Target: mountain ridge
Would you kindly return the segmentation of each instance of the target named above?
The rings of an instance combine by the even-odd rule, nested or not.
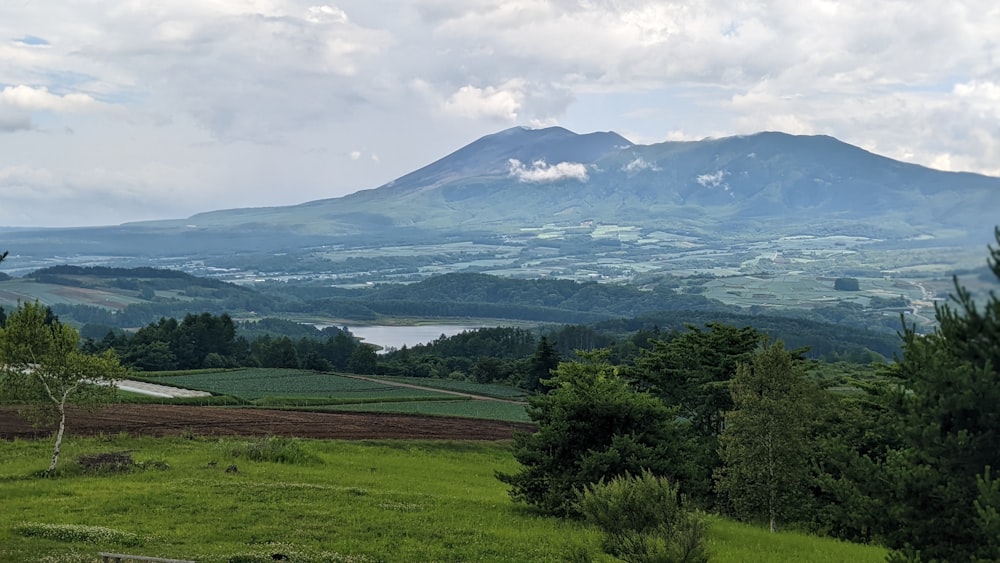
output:
[[[81,254],[180,256],[194,252],[224,256],[236,253],[298,252],[305,248],[345,245],[352,247],[425,244],[475,240],[496,242],[511,237],[528,238],[573,236],[577,245],[606,245],[606,228],[628,233],[638,248],[648,234],[665,232],[724,245],[728,239],[759,240],[802,234],[860,236],[905,243],[921,236],[963,245],[989,243],[1000,206],[1000,178],[965,172],[946,172],[891,159],[824,135],[804,136],[772,131],[695,141],[670,141],[641,146],[612,131],[579,134],[560,127],[533,129],[514,127],[485,136],[384,185],[340,197],[321,199],[294,205],[208,211],[185,218],[79,229],[5,230],[5,245],[33,253],[48,253],[56,240],[61,252]]]

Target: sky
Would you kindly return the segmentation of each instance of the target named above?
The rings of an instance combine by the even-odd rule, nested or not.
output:
[[[169,0],[1,0],[0,5],[0,226],[84,226],[186,216],[215,209],[288,205],[374,188],[442,157],[484,135],[515,126],[562,126],[579,133],[613,130],[639,144],[775,131],[829,135],[885,156],[941,169],[1000,175],[1000,4],[993,0],[434,0]]]

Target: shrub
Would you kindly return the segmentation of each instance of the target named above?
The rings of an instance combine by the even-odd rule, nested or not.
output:
[[[690,563],[702,563],[708,560],[703,540],[706,528],[704,521],[696,514],[682,507],[678,499],[678,487],[663,478],[644,470],[640,476],[622,475],[609,481],[587,486],[579,496],[579,509],[587,521],[599,527],[605,536],[602,545],[605,552],[627,562]]]

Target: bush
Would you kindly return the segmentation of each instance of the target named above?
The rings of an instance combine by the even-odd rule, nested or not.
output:
[[[666,478],[658,477],[646,470],[638,477],[627,475],[617,477],[608,482],[603,481],[586,487],[579,497],[579,509],[587,521],[599,527],[605,535],[602,546],[606,553],[629,562],[702,563],[708,560],[703,540],[706,526],[702,518],[679,505],[678,486],[672,485]]]

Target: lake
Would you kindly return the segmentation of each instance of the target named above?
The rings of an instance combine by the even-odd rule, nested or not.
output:
[[[483,328],[483,325],[455,325],[437,324],[436,325],[396,326],[375,325],[371,326],[347,326],[351,333],[355,336],[362,339],[366,343],[379,345],[385,348],[401,348],[404,344],[409,347],[419,344],[427,343],[437,339],[442,335],[451,336],[467,331]]]

